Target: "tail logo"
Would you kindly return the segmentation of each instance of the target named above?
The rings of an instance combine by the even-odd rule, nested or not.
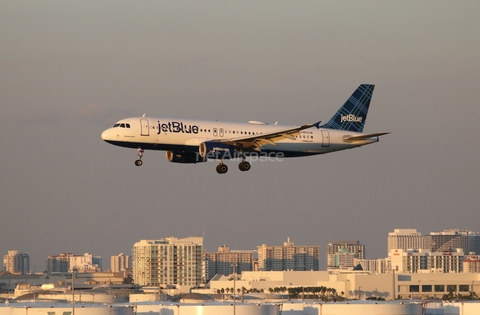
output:
[[[363,119],[363,117],[358,117],[352,114],[348,114],[350,115],[341,115],[341,119],[340,121],[341,123],[346,122],[356,122],[361,123]]]

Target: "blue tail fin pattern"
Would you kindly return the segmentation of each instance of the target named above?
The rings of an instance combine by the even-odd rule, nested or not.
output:
[[[364,127],[368,111],[374,88],[374,85],[362,84],[355,91],[345,103],[328,122],[320,127],[322,128],[344,130],[356,132],[363,132]]]

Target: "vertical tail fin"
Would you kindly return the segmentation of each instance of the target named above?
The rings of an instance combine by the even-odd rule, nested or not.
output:
[[[374,88],[374,85],[362,84],[355,91],[345,103],[328,122],[320,127],[330,129],[346,130],[356,132],[362,132],[365,124],[368,111]]]

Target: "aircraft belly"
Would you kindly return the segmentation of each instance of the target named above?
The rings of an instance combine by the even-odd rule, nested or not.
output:
[[[276,145],[266,145],[261,148],[262,151],[273,152],[283,152],[289,156],[301,156],[322,154],[347,149],[352,147],[351,145],[331,143],[328,147],[324,147],[321,143],[279,143]]]
[[[262,147],[261,146],[261,150],[269,151],[288,152],[303,152],[322,153],[323,151],[321,145],[322,144],[314,143],[282,143],[280,142],[275,145],[266,145]]]

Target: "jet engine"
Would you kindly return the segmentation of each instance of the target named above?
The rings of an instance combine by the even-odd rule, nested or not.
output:
[[[166,151],[166,157],[169,162],[178,163],[186,163],[191,164],[203,162],[206,162],[207,159],[201,156],[198,153],[192,152],[170,151]]]

